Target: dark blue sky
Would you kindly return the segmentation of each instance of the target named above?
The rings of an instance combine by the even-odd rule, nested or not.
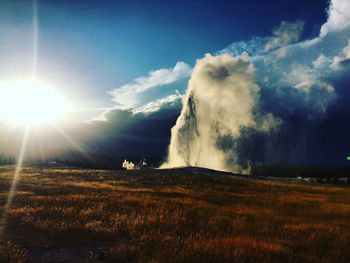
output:
[[[299,19],[305,21],[304,39],[318,34],[320,26],[326,19],[327,1],[249,1],[42,1],[38,0],[39,40],[38,74],[51,81],[58,82],[75,100],[79,98],[85,100],[85,107],[100,107],[111,104],[110,98],[105,92],[119,87],[137,77],[156,69],[173,67],[178,60],[192,65],[207,52],[213,53],[236,41],[248,39],[253,36],[265,36],[270,34],[271,30],[283,20],[292,21]],[[32,15],[32,1],[1,1],[0,19],[3,27],[17,26],[26,32],[30,31]],[[26,43],[30,46],[30,33],[28,36],[16,37],[13,41]],[[0,38],[10,38],[5,30],[0,30]],[[1,55],[8,50],[0,49]],[[30,53],[30,49],[22,53]],[[94,97],[93,102],[89,97]]]
[[[57,37],[62,37],[74,46],[81,45],[90,48],[96,55],[108,60],[112,63],[123,62],[123,76],[136,76],[144,74],[153,69],[173,66],[177,61],[182,60],[188,63],[192,63],[206,52],[214,52],[236,41],[244,40],[253,36],[263,36],[268,35],[273,27],[278,25],[283,20],[292,21],[300,19],[306,22],[304,37],[314,36],[318,34],[320,25],[325,22],[327,1],[273,1],[265,1],[261,3],[251,0],[247,1],[87,1],[45,1],[39,2],[39,9],[42,34],[53,34]]]

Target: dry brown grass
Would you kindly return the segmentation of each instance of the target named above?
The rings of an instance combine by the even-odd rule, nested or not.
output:
[[[232,176],[207,176],[179,170],[167,171],[106,171],[59,169],[40,169],[28,168],[23,170],[12,205],[8,210],[8,217],[2,228],[2,239],[0,243],[0,262],[265,262],[350,262],[350,188],[343,186],[329,186],[246,179]],[[0,172],[0,199],[3,208],[14,170],[2,168]]]

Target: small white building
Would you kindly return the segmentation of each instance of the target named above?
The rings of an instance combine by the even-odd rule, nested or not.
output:
[[[122,167],[126,169],[127,170],[131,170],[135,169],[135,165],[134,163],[130,161],[130,162],[125,159],[123,163],[122,162]]]

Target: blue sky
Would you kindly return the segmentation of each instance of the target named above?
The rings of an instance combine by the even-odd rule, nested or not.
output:
[[[270,34],[271,29],[283,20],[292,21],[299,19],[305,21],[305,29],[302,37],[306,38],[317,35],[320,26],[326,19],[327,1],[285,1],[269,1],[262,3],[255,1],[123,1],[42,1],[38,0],[39,39],[38,58],[38,75],[62,90],[82,107],[89,108],[110,106],[114,104],[107,92],[122,86],[138,77],[145,76],[152,70],[174,67],[178,61],[183,61],[193,66],[196,60],[208,52],[213,53],[236,41],[244,40],[253,36],[262,36]],[[0,78],[16,78],[16,74],[25,75],[31,71],[32,5],[31,1],[5,0],[0,3],[0,35],[1,43],[0,54],[3,60],[0,70]],[[171,89],[185,89],[186,85],[182,84]],[[154,99],[159,97],[156,93]],[[10,53],[16,53],[15,57]]]

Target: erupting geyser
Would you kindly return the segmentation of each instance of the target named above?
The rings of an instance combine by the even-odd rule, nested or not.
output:
[[[254,74],[255,70],[247,55],[236,57],[226,54],[217,56],[207,55],[203,58],[198,60],[191,77],[186,95],[183,101],[183,107],[175,125],[172,129],[168,158],[161,168],[185,166],[197,166],[221,170],[241,172],[242,168],[238,165],[235,147],[235,140],[240,137],[242,128],[250,128],[262,131],[268,131],[276,125],[274,117],[270,114],[259,113],[259,87],[254,80]]]

